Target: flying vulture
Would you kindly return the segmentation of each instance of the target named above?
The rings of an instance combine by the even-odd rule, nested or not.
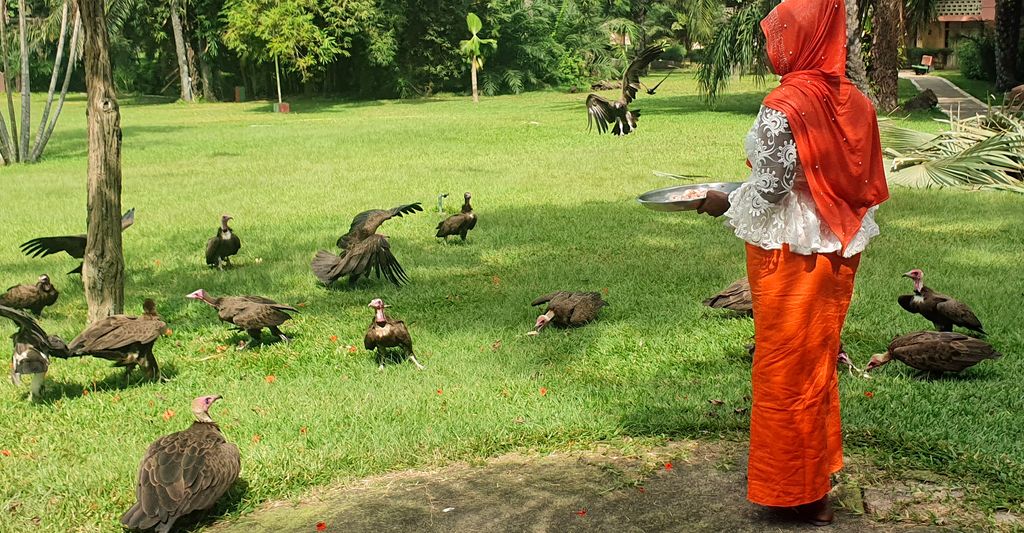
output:
[[[219,320],[235,325],[239,330],[245,330],[257,345],[263,342],[262,333],[263,328],[269,329],[271,334],[286,342],[291,341],[278,327],[292,317],[287,313],[299,311],[295,308],[260,296],[241,296],[211,297],[203,288],[186,295],[186,298],[200,300],[217,309]],[[246,348],[249,344],[242,344],[242,349]]]
[[[472,208],[470,201],[472,196],[468,191],[464,195],[464,203],[460,213],[450,216],[438,224],[437,229],[436,237],[440,238],[444,238],[447,243],[447,237],[456,235],[460,236],[462,241],[466,240],[468,232],[474,228],[477,222],[477,217]]]
[[[87,240],[87,234],[53,237],[41,237],[30,240],[22,244],[20,248],[23,253],[31,257],[43,257],[63,251],[73,258],[80,260],[84,258]],[[122,216],[122,232],[134,223],[134,207]],[[82,263],[74,269],[68,274],[82,274]]]
[[[923,284],[923,272],[919,269],[914,269],[902,275],[914,281],[914,293],[910,295],[903,295],[898,297],[898,304],[909,312],[919,314],[932,322],[938,331],[952,331],[954,325],[963,327],[981,334],[985,334],[980,321],[968,305],[949,296],[936,292]]]
[[[541,296],[534,300],[530,305],[535,306],[547,303],[546,312],[537,318],[534,329],[531,333],[536,334],[550,323],[560,327],[579,327],[596,319],[601,308],[608,305],[597,292],[582,292],[559,291]]]
[[[0,304],[14,309],[27,309],[37,316],[40,316],[44,308],[53,304],[57,301],[59,293],[51,283],[48,275],[42,274],[35,285],[22,284],[9,288],[6,293],[0,295]]]
[[[155,380],[160,377],[157,362],[153,353],[153,345],[166,330],[166,325],[157,313],[154,301],[147,298],[143,304],[144,312],[141,316],[114,315],[104,318],[91,324],[70,343],[69,348],[72,357],[89,355],[115,362],[115,366],[124,366],[126,379],[136,366],[141,366],[147,378]]]
[[[192,403],[193,424],[187,429],[161,437],[149,446],[140,464],[136,489],[136,502],[121,518],[121,523],[127,528],[135,530],[152,530],[158,533],[169,533],[178,520],[193,513],[210,510],[237,480],[241,469],[239,449],[233,444],[226,441],[219,427],[209,415],[209,407],[222,396],[212,395],[195,398]]]
[[[959,333],[938,331],[921,331],[898,337],[891,342],[886,352],[872,356],[866,369],[870,371],[886,364],[894,358],[916,369],[931,373],[951,372],[956,373],[973,366],[983,360],[1000,358],[1001,354],[985,341]]]
[[[69,349],[65,343],[60,337],[47,334],[32,317],[16,309],[0,305],[0,315],[12,321],[18,329],[11,337],[13,342],[13,351],[11,367],[11,380],[16,385],[20,384],[23,374],[32,374],[29,397],[30,401],[39,395],[51,357],[65,358],[69,356]]]
[[[368,307],[373,308],[375,313],[364,338],[364,345],[367,350],[375,351],[379,370],[383,370],[386,353],[388,349],[397,347],[401,349],[408,360],[412,361],[419,371],[425,369],[418,361],[414,355],[411,337],[404,322],[387,316],[384,309],[391,306],[385,304],[379,297],[369,303]]]
[[[618,100],[611,102],[596,94],[592,93],[587,97],[586,104],[588,111],[588,130],[592,128],[595,121],[599,133],[604,133],[609,129],[609,125],[613,124],[611,130],[614,135],[626,135],[636,129],[640,114],[640,110],[629,110],[628,105],[635,99],[640,86],[640,75],[648,66],[655,59],[668,48],[663,44],[656,44],[646,48],[630,63],[623,76],[622,89],[622,95]]]
[[[206,263],[208,266],[223,269],[223,264],[230,266],[230,256],[237,254],[240,248],[240,239],[228,225],[228,221],[234,219],[229,215],[221,215],[221,222],[216,234],[208,240],[205,253]]]
[[[422,206],[418,202],[399,206],[388,210],[371,210],[360,213],[353,219],[349,232],[338,239],[337,244],[342,250],[340,257],[323,250],[318,251],[311,264],[315,276],[325,285],[329,285],[341,278],[348,276],[350,286],[354,286],[359,278],[375,273],[378,278],[383,277],[397,286],[408,281],[404,271],[390,250],[390,245],[386,236],[376,232],[380,225],[391,218],[422,211]]]

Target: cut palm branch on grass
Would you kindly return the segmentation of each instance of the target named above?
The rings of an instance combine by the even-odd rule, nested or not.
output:
[[[706,175],[686,174],[677,174],[660,171],[654,170],[656,171],[652,171],[655,176],[674,179],[679,180],[686,180],[702,178],[706,179],[711,177]]]
[[[880,127],[886,157],[891,163],[887,165],[888,179],[893,184],[915,188],[940,187],[956,187],[1001,190],[1024,193],[1024,118],[993,107],[986,115],[959,120],[941,121],[949,124],[949,130],[933,135],[901,127],[889,120],[880,120]]]

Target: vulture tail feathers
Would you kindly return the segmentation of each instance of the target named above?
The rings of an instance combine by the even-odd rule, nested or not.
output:
[[[339,271],[344,262],[342,258],[321,249],[317,253],[311,264],[312,269],[316,277],[325,285],[329,285],[335,281],[341,276]]]

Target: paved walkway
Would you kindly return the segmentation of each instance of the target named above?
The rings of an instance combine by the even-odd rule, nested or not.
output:
[[[780,532],[816,530],[784,515],[745,502],[746,443],[685,441],[652,448],[642,447],[625,450],[609,446],[588,451],[539,456],[515,454],[499,457],[478,465],[457,464],[435,470],[398,472],[355,481],[339,487],[319,489],[299,500],[271,503],[241,518],[224,520],[208,529],[206,533],[405,532],[625,532]],[[963,494],[928,476],[929,481],[883,482],[884,472],[866,469],[865,462],[852,458],[838,498],[845,503],[829,533],[941,531],[963,519],[976,525],[984,519],[962,505]]]
[[[911,81],[920,92],[930,88],[937,96],[939,109],[948,116],[958,116],[963,119],[986,114],[988,109],[987,105],[964,91],[951,82],[944,78],[932,75],[917,75],[910,71],[900,71],[900,77]]]

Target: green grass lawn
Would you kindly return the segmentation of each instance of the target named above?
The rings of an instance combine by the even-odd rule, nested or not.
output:
[[[121,371],[100,360],[55,361],[41,403],[29,404],[25,387],[0,387],[0,485],[0,531],[119,531],[118,516],[133,503],[136,466],[150,441],[190,425],[189,400],[200,394],[224,395],[211,414],[241,450],[244,482],[221,511],[240,514],[269,499],[293,497],[312,487],[385,471],[483,458],[511,450],[557,450],[625,436],[641,439],[742,435],[749,418],[733,412],[749,394],[751,320],[731,319],[699,303],[744,272],[743,245],[716,220],[689,213],[656,213],[636,205],[636,194],[676,182],[652,176],[652,169],[735,181],[746,177],[742,142],[766,88],[739,81],[713,111],[703,106],[690,76],[673,76],[655,97],[640,96],[641,128],[625,139],[587,133],[583,94],[541,93],[485,98],[476,106],[466,97],[370,102],[294,101],[291,115],[268,114],[269,103],[123,105],[124,208],[136,207],[136,224],[124,234],[128,311],[138,313],[143,298],[152,297],[174,333],[155,348],[169,383],[121,386]],[[842,374],[843,415],[848,444],[892,467],[933,468],[981,486],[980,505],[1019,507],[1024,497],[1024,370],[1019,278],[1023,197],[1001,193],[896,190],[877,216],[883,232],[865,255],[843,340],[860,365],[897,335],[931,325],[899,309],[895,297],[911,289],[901,273],[920,266],[933,287],[969,301],[1006,357],[945,380],[925,381],[895,362],[867,381]],[[28,238],[84,231],[86,156],[84,105],[80,96],[69,104],[42,164],[0,169],[6,208],[0,211],[0,284],[21,284],[47,271],[63,294],[41,322],[49,331],[70,338],[84,325],[85,311],[80,280],[63,274],[77,264],[65,256],[29,260],[17,250]],[[308,264],[317,249],[330,249],[356,212],[422,200],[427,211],[382,226],[412,282],[401,290],[374,279],[354,289],[327,290],[315,281]],[[301,306],[301,312],[283,328],[295,341],[252,351],[216,351],[243,338],[216,320],[215,310],[183,297],[198,288],[221,294],[258,294]],[[554,289],[607,290],[608,306],[597,323],[582,329],[525,337],[537,314],[529,300]],[[361,339],[372,315],[366,304],[378,295],[394,306],[389,311],[408,323],[425,372],[404,364],[378,372]],[[433,237],[437,194],[472,191],[480,222],[466,245],[442,245]],[[244,246],[233,270],[214,272],[203,266],[203,246],[226,211]],[[908,119],[914,125],[933,127],[926,116]]]
[[[994,83],[986,80],[980,80],[970,79],[962,75],[959,70],[943,70],[939,71],[933,71],[932,74],[945,78],[966,92],[984,103],[988,103],[990,99],[997,105],[1002,103],[1002,92],[996,90]]]

